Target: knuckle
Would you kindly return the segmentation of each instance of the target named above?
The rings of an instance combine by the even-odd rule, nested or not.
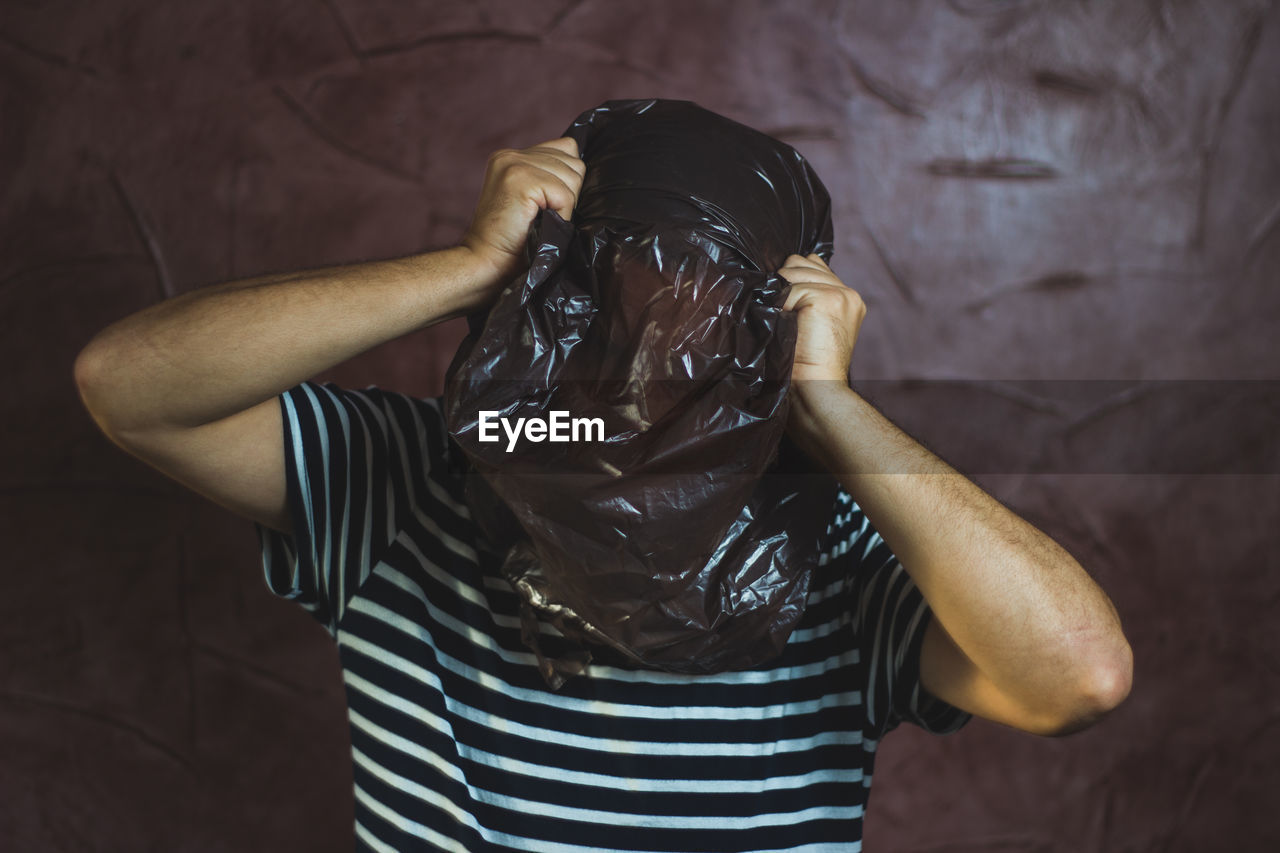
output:
[[[518,150],[507,148],[497,150],[490,154],[488,161],[489,167],[500,170],[507,170],[521,161],[521,154]]]
[[[534,167],[530,165],[527,161],[516,159],[507,163],[505,170],[505,177],[510,181],[517,181],[524,182],[532,180],[538,170]]]
[[[865,315],[866,309],[866,305],[860,294],[855,290],[846,287],[841,291],[842,300],[846,308],[856,315]]]

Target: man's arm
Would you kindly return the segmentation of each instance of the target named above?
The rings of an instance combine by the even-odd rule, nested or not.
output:
[[[1066,734],[1090,725],[1125,699],[1131,683],[1132,655],[1111,601],[1067,552],[893,425],[848,386],[847,369],[866,308],[856,292],[844,286],[820,258],[792,256],[779,272],[793,284],[785,308],[798,311],[799,326],[790,430],[800,444],[839,478],[916,583],[935,614],[922,642],[921,683],[934,696],[972,713],[1040,735]]]
[[[84,404],[106,435],[124,449],[210,499],[273,528],[288,532],[281,420],[276,396],[301,382],[383,342],[486,305],[520,268],[528,226],[540,208],[550,207],[570,219],[585,170],[573,139],[561,138],[522,151],[502,150],[491,156],[473,220],[460,246],[405,258],[261,277],[208,287],[162,302],[111,325],[93,338],[76,359],[75,376]]]

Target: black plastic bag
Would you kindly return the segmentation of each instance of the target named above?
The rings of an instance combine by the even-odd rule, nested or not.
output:
[[[829,195],[806,161],[788,145],[684,100],[609,101],[579,116],[564,134],[576,139],[587,170],[571,224],[551,210],[541,211],[530,228],[527,273],[507,287],[483,320],[476,317],[448,372],[445,413],[452,438],[481,477],[469,478],[468,499],[483,530],[507,551],[503,572],[524,601],[524,639],[537,655],[545,678],[554,688],[590,660],[589,646],[603,643],[650,667],[693,674],[747,668],[779,654],[803,612],[811,572],[835,497],[835,480],[813,468],[784,438],[796,327],[794,314],[780,310],[789,285],[775,272],[790,254],[832,256]],[[535,611],[581,647],[577,656],[545,656],[534,620]],[[519,418],[549,421],[541,437],[513,430]]]

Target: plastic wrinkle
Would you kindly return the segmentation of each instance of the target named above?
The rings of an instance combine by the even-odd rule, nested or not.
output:
[[[543,677],[554,690],[596,658],[684,673],[708,673],[756,666],[780,654],[801,615],[836,489],[835,480],[812,465],[785,437],[796,330],[794,314],[782,311],[788,283],[775,273],[790,254],[832,256],[830,197],[807,162],[788,145],[687,101],[613,100],[580,115],[565,132],[576,140],[588,170],[571,223],[544,209],[530,226],[526,272],[508,286],[486,315],[470,317],[471,329],[447,372],[446,414],[451,436],[468,463],[467,494],[475,519],[504,558],[501,571],[522,600],[522,640],[536,654]],[[480,412],[544,420],[554,410],[604,422],[603,441],[480,441]],[[563,637],[537,630],[537,618],[552,624]]]

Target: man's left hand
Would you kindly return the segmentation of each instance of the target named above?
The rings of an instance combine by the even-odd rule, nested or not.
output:
[[[806,257],[791,255],[777,272],[792,285],[783,309],[797,311],[798,333],[792,376],[793,383],[798,386],[816,380],[825,384],[833,380],[846,387],[852,354],[859,330],[867,311],[866,306],[858,292],[846,286],[816,253]]]

